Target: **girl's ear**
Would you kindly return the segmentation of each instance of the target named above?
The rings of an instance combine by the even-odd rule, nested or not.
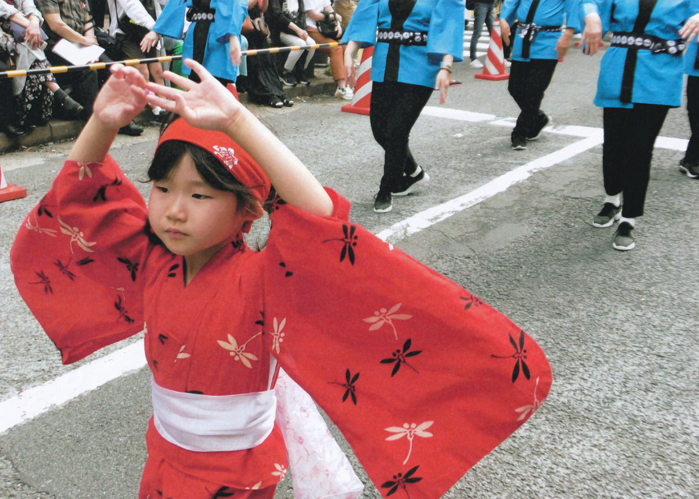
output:
[[[264,215],[263,209],[258,200],[253,203],[250,203],[242,212],[241,214],[244,220],[244,222],[241,228],[243,233],[247,233],[251,230],[252,224],[254,221],[260,218]]]

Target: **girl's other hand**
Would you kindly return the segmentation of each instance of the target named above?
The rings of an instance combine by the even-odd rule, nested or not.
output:
[[[686,40],[686,42],[691,42],[695,35],[699,41],[699,14],[696,14],[688,19],[684,26],[679,32],[680,36]]]
[[[132,67],[126,67],[118,63],[110,68],[112,74],[98,94],[93,106],[93,116],[108,128],[118,129],[129,124],[144,108],[146,104],[146,83],[139,71]]]
[[[147,85],[148,90],[147,101],[153,107],[157,106],[181,116],[192,126],[203,129],[226,132],[235,121],[236,117],[242,106],[225,87],[218,82],[202,65],[191,59],[184,59],[184,64],[193,70],[201,78],[201,84],[167,71],[163,72],[163,77],[181,87],[184,91],[151,83]]]

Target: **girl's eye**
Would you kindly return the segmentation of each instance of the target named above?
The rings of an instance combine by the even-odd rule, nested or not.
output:
[[[193,194],[192,197],[196,199],[210,199],[210,196],[208,196],[201,194]]]
[[[168,189],[164,187],[160,186],[156,186],[156,189],[160,191],[160,192],[167,193],[168,191]]]

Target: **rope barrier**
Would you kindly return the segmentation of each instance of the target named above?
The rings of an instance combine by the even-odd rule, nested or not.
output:
[[[164,56],[152,58],[122,60],[124,61],[100,62],[77,66],[58,66],[47,68],[28,70],[11,70],[0,73],[0,79],[46,74],[52,74],[104,69],[115,64],[122,64],[126,66],[134,66],[158,62],[162,63],[181,60],[183,56]],[[270,47],[272,48],[241,51],[241,56],[252,56],[267,53],[271,54],[288,52],[308,49],[329,48],[343,45],[338,42],[332,42],[330,43],[300,46]]]

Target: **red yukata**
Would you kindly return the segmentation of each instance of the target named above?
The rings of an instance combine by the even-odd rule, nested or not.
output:
[[[251,251],[241,238],[218,252],[185,287],[183,257],[171,253],[162,245],[152,244],[144,230],[148,213],[142,197],[110,156],[102,165],[67,162],[48,193],[26,218],[13,245],[11,261],[18,289],[37,319],[61,352],[64,364],[74,362],[105,346],[145,330],[146,356],[156,384],[169,390],[210,395],[241,394],[268,390],[273,384],[276,361],[321,406],[346,437],[372,481],[384,497],[439,498],[476,463],[527,420],[547,396],[552,380],[551,370],[541,348],[513,322],[459,286],[348,220],[350,204],[328,188],[335,209],[332,218],[312,216],[277,200],[272,215],[273,225],[265,251]],[[278,426],[261,445],[245,451],[195,452],[177,447],[160,436],[151,419],[147,435],[148,455],[139,498],[210,499],[214,494],[266,489],[281,481],[287,469],[285,446]]]

